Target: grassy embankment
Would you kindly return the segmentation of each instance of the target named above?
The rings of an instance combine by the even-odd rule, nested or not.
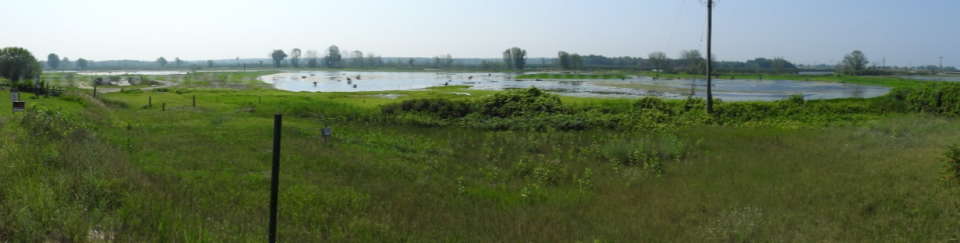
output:
[[[0,173],[0,241],[96,241],[107,238],[117,241],[263,241],[266,235],[273,112],[284,112],[279,228],[279,239],[292,242],[333,241],[777,241],[946,241],[960,237],[960,191],[937,182],[938,157],[946,145],[960,140],[960,126],[955,119],[908,112],[862,114],[852,122],[806,130],[786,127],[774,122],[760,128],[737,128],[734,124],[677,126],[666,129],[633,131],[598,129],[571,131],[494,131],[447,126],[427,128],[392,124],[392,118],[378,114],[380,105],[398,101],[380,98],[375,94],[409,94],[399,99],[443,97],[472,102],[488,92],[466,97],[449,93],[459,86],[421,92],[299,93],[270,90],[212,90],[178,89],[167,93],[135,92],[103,94],[96,100],[84,94],[28,101],[33,111],[11,115],[9,106],[0,106],[0,160],[5,168]],[[633,106],[633,100],[569,100],[562,101],[603,110]],[[326,145],[318,136],[320,127],[333,126],[334,134]],[[843,100],[803,103],[811,106],[868,101]],[[153,97],[153,107],[147,106],[147,96]],[[161,111],[159,103],[167,103],[167,111]],[[196,94],[198,107],[190,106]],[[640,108],[636,113],[654,112]]]
[[[184,74],[166,75],[127,75],[120,73],[103,76],[96,76],[108,81],[117,81],[123,79],[134,79],[135,84],[130,86],[100,85],[97,88],[116,88],[131,89],[144,88],[163,84],[155,81],[165,81],[178,84],[180,87],[199,88],[226,88],[241,89],[254,87],[266,88],[270,86],[257,81],[257,77],[265,75],[277,73],[276,71],[251,71],[247,72],[201,72]],[[86,83],[87,86],[93,86],[93,76],[67,72],[68,73],[45,73],[40,77],[52,86],[78,87],[80,82]]]

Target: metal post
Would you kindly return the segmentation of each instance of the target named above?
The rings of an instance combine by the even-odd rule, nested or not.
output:
[[[162,111],[165,111],[165,103],[162,103]]]
[[[273,243],[276,242],[277,207],[278,203],[279,170],[280,166],[280,152],[281,138],[282,114],[275,114],[274,130],[273,159],[271,179],[270,211],[269,232],[269,242]]]
[[[193,107],[196,107],[196,97],[194,94],[193,99]]]
[[[96,98],[97,94],[97,87],[96,85],[94,86],[93,97]]]
[[[152,108],[152,96],[148,96],[148,107],[151,108]]]
[[[712,14],[713,0],[708,0],[707,6],[708,10],[708,21],[707,44],[707,63],[706,67],[707,85],[707,95],[706,112],[712,115],[713,111],[712,90],[712,80],[711,76],[712,66],[712,52],[711,48],[712,30]]]

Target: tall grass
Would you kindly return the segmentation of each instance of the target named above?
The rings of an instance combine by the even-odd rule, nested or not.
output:
[[[437,127],[416,126],[385,118],[366,96],[340,97],[269,91],[213,91],[188,89],[178,94],[153,92],[104,95],[101,101],[79,94],[76,98],[36,100],[37,105],[51,107],[0,117],[0,162],[0,177],[0,241],[261,241],[266,239],[273,113],[284,112],[280,189],[279,239],[292,242],[337,241],[612,241],[946,241],[960,237],[960,191],[938,182],[939,160],[945,146],[960,139],[960,126],[952,119],[926,114],[899,113],[858,117],[855,123],[838,123],[806,130],[789,124],[810,124],[798,107],[821,106],[836,113],[867,110],[876,115],[870,105],[832,101],[733,105],[725,109],[744,109],[744,117],[765,115],[755,126],[745,126],[752,121],[733,120],[722,125],[692,123],[667,129],[611,129],[604,127],[564,131],[547,126],[540,130],[489,130],[451,124]],[[576,109],[593,114],[622,111],[647,112],[650,120],[700,112],[686,101],[607,101]],[[320,136],[320,127],[332,126],[334,134],[325,144]],[[167,102],[170,109],[161,112],[156,102]],[[153,96],[154,108],[146,106],[146,96]],[[198,108],[192,108],[192,95],[198,95]],[[578,117],[577,113],[560,113],[556,117]],[[794,123],[773,123],[786,116]]]

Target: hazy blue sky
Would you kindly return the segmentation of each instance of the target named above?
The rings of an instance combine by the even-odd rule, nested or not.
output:
[[[322,50],[335,43],[342,49],[376,53],[383,56],[424,57],[447,54],[457,57],[499,57],[503,50],[513,46],[527,49],[529,57],[555,57],[557,51],[612,56],[644,56],[655,51],[665,51],[674,58],[684,49],[705,49],[706,9],[696,0],[492,0],[472,1],[450,0],[234,0],[230,1],[178,0],[146,1],[114,0],[0,0],[0,46],[23,46],[43,61],[50,52],[72,59],[113,60],[118,59],[153,60],[160,56],[188,60],[247,58],[265,58],[272,49],[289,50],[293,48]],[[833,63],[855,49],[862,50],[871,61],[880,63],[885,56],[888,65],[937,64],[941,55],[945,66],[960,66],[959,0],[896,1],[892,0],[721,0],[714,11],[714,53],[722,60],[744,60],[760,57],[781,56],[796,63]]]

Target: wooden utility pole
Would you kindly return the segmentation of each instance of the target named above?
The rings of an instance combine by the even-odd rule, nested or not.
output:
[[[706,67],[707,85],[707,91],[706,112],[712,114],[713,112],[712,89],[712,50],[711,46],[712,32],[712,14],[713,0],[708,0],[707,5],[708,12],[707,39],[707,63]]]
[[[275,114],[273,147],[273,159],[271,175],[270,213],[269,218],[269,223],[268,242],[272,243],[276,242],[277,217],[278,209],[278,196],[279,180],[280,158],[281,135],[282,123],[282,115],[278,113],[279,114]]]

